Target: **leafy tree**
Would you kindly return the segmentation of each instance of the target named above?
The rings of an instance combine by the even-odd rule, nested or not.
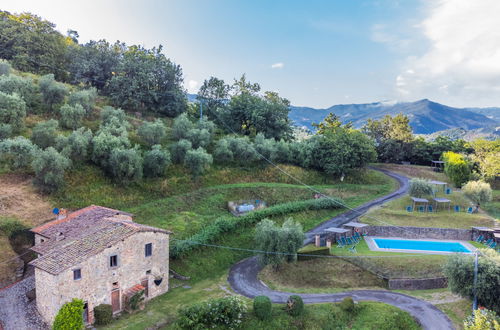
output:
[[[478,205],[483,204],[492,200],[492,190],[490,184],[480,181],[469,181],[462,187],[462,191],[467,197],[473,201]]]
[[[202,119],[196,122],[196,127],[201,130],[204,129],[205,129],[209,132],[211,136],[214,134],[216,127],[215,123],[204,116]]]
[[[12,134],[12,126],[9,124],[0,124],[0,141],[9,138]]]
[[[68,93],[68,89],[64,84],[56,82],[53,74],[48,74],[41,77],[39,81],[39,87],[42,94],[42,99],[48,110],[50,111],[54,110],[55,106],[59,104],[63,103],[65,97]]]
[[[93,149],[92,157],[92,161],[100,166],[104,169],[109,169],[110,167],[109,159],[113,150],[118,149],[125,149],[130,147],[130,142],[126,136],[122,135],[117,136],[106,130],[102,130],[95,135],[92,141]]]
[[[289,143],[283,140],[280,140],[280,141],[276,143],[276,152],[275,156],[276,160],[277,161],[281,163],[287,163],[291,161],[292,156],[291,149]]]
[[[500,312],[500,302],[498,296],[500,285],[500,255],[491,249],[483,249],[478,259],[477,298],[479,304],[498,313]],[[452,292],[461,296],[467,299],[473,299],[474,256],[457,254],[449,257],[444,267],[444,273],[448,280],[448,285]]]
[[[79,105],[84,108],[87,115],[90,115],[95,104],[97,96],[97,90],[94,88],[88,88],[90,89],[81,90],[70,94],[68,100],[69,104],[74,106]]]
[[[286,310],[290,315],[295,316],[299,316],[303,313],[304,309],[304,305],[303,301],[301,297],[297,295],[291,295],[287,300],[286,306]]]
[[[338,127],[344,127],[349,129],[352,128],[352,123],[347,123],[343,126],[340,117],[333,113],[329,113],[320,124],[313,123],[312,125],[317,129],[317,134],[323,134],[327,131],[333,129],[340,128]]]
[[[204,147],[208,146],[209,145],[211,141],[211,137],[210,132],[206,129],[199,129],[193,128],[195,129],[192,129],[187,132],[186,139],[190,141],[192,144],[193,148]]]
[[[183,80],[181,67],[173,63],[162,53],[162,46],[148,50],[140,46],[131,46],[124,53],[115,73],[108,83],[108,92],[114,104],[121,107],[143,111],[147,109],[172,117],[174,117],[185,111],[187,102],[182,85]]]
[[[31,143],[31,141],[21,136],[19,136],[12,139],[7,139],[0,142],[0,160],[8,164],[10,169],[13,170],[25,169],[29,168],[36,150],[36,146]]]
[[[79,104],[72,105],[66,104],[60,108],[60,121],[62,126],[69,129],[75,129],[81,126],[81,123],[86,113],[85,109]]]
[[[43,193],[51,193],[56,191],[63,186],[65,182],[64,179],[65,170],[71,166],[71,161],[67,158],[59,153],[52,147],[48,147],[47,149],[38,151],[35,156],[32,165],[35,175],[34,183]]]
[[[214,155],[215,161],[222,164],[226,164],[231,162],[234,160],[234,156],[232,151],[230,150],[228,141],[226,139],[222,139],[217,142],[217,143],[216,147],[214,151]]]
[[[252,83],[248,81],[247,82],[246,76],[247,75],[243,74],[242,75],[239,79],[235,79],[231,88],[233,90],[234,94],[235,95],[248,94],[252,95],[256,95],[261,89],[260,85],[257,83]]]
[[[83,315],[84,308],[84,304],[82,300],[78,299],[73,299],[72,301],[67,303],[63,305],[56,316],[55,320],[52,327],[53,330],[80,330],[84,328]]]
[[[205,111],[206,116],[211,119],[217,121],[219,116],[219,108],[223,108],[229,97],[229,93],[231,89],[231,86],[225,83],[224,80],[214,77],[210,77],[209,79],[204,81],[197,94],[197,98],[203,105]]]
[[[170,154],[167,150],[162,149],[161,145],[154,145],[150,151],[146,152],[144,159],[144,175],[148,177],[159,177],[164,175],[167,168],[171,163]]]
[[[254,146],[247,137],[230,137],[225,139],[228,141],[230,151],[232,152],[235,161],[239,162],[241,164],[246,164],[251,163],[259,159],[260,159],[255,150]]]
[[[135,149],[112,149],[109,161],[110,166],[109,170],[115,180],[120,183],[125,185],[131,183],[131,182],[140,180],[142,178],[143,170],[143,161],[140,154],[139,150]]]
[[[479,165],[481,173],[485,180],[492,182],[500,175],[500,140],[489,141],[481,139],[477,139],[470,144],[474,150],[473,158]]]
[[[166,127],[160,119],[155,120],[157,121],[151,122],[145,122],[140,126],[138,130],[138,134],[145,143],[149,146],[160,144],[162,140],[166,137]]]
[[[71,133],[68,137],[64,137],[62,143],[58,143],[58,150],[64,155],[69,158],[73,161],[84,161],[88,159],[90,155],[90,149],[93,136],[92,131],[88,129],[81,127]]]
[[[68,59],[66,55],[68,42],[65,37],[56,30],[54,24],[42,19],[38,16],[28,13],[22,13],[18,15],[11,14],[5,11],[0,11],[0,31],[2,31],[0,39],[0,58],[7,59],[16,68],[22,71],[27,71],[40,74],[55,73],[57,79],[64,79],[66,76],[66,68]]]
[[[52,119],[47,121],[39,123],[33,128],[32,133],[31,140],[37,145],[41,148],[44,149],[51,146],[55,146],[56,139],[58,126],[59,124],[57,120]]]
[[[25,102],[17,95],[11,95],[1,92],[0,93],[0,123],[6,124],[10,125],[14,133],[19,132],[24,126],[24,118],[26,117],[26,113]]]
[[[276,154],[275,141],[271,139],[265,139],[264,135],[262,133],[258,133],[256,137],[254,143],[254,147],[258,154],[259,154],[267,159],[267,160],[272,161],[275,159]]]
[[[189,150],[187,151],[185,157],[184,162],[185,166],[189,169],[193,177],[196,178],[203,174],[205,171],[209,169],[211,164],[213,163],[213,159],[211,155],[206,152],[203,148],[199,147],[200,148]]]
[[[178,164],[183,163],[185,158],[188,151],[192,150],[192,146],[191,142],[187,140],[182,139],[175,143],[171,146],[171,150],[172,160],[173,162]]]
[[[495,312],[491,311],[487,309],[476,309],[471,316],[467,318],[464,322],[464,330],[500,330],[500,319]]]
[[[4,76],[2,75],[8,76],[11,72],[11,66],[9,62],[5,60],[1,59],[0,60],[0,76]]]
[[[121,126],[128,127],[128,123],[125,112],[121,109],[117,109],[110,106],[105,106],[102,110],[100,115],[101,123],[102,126],[112,125],[116,125],[116,123]]]
[[[410,196],[421,198],[425,196],[429,195],[433,196],[435,192],[435,186],[434,186],[426,180],[424,179],[414,178],[410,180],[409,192]]]
[[[1,91],[7,94],[16,94],[21,97],[26,104],[27,112],[36,112],[36,110],[40,108],[40,99],[38,86],[34,82],[30,77],[21,77],[14,75],[8,76],[0,76],[0,91]]]
[[[302,244],[305,237],[303,232],[302,227],[299,223],[295,223],[292,219],[288,219],[280,229],[272,220],[264,219],[256,226],[255,237],[256,250],[266,251],[272,253],[264,253],[259,256],[259,260],[262,265],[272,265],[275,270],[279,269],[280,265],[286,261],[290,262],[296,260],[296,255]]]
[[[182,139],[186,139],[188,135],[187,136],[188,131],[189,131],[194,128],[194,124],[191,122],[186,113],[183,113],[175,118],[173,123],[172,130],[172,135],[174,139],[178,140]]]
[[[471,173],[471,169],[470,165],[467,161],[464,156],[451,151],[443,153],[442,158],[445,163],[444,168],[445,173],[450,179],[456,187],[460,187],[469,180]]]

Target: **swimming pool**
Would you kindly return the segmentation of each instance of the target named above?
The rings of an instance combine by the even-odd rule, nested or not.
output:
[[[368,244],[372,250],[395,252],[412,252],[435,253],[445,254],[452,253],[470,253],[474,250],[473,246],[466,242],[460,241],[425,240],[404,239],[398,238],[389,238],[371,237],[372,244]]]

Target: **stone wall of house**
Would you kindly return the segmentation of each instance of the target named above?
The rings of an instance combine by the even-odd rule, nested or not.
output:
[[[472,240],[472,231],[468,229],[439,228],[419,227],[407,227],[385,226],[369,226],[362,229],[370,236],[391,237],[396,237],[414,239],[428,238],[431,239],[460,240],[468,241]]]
[[[111,304],[111,291],[118,286],[120,293],[121,309],[124,309],[124,292],[135,285],[140,284],[143,279],[148,279],[148,295],[147,300],[164,293],[168,291],[169,267],[169,242],[167,233],[139,232],[114,245],[57,275],[52,275],[39,269],[35,269],[37,300],[37,306],[41,315],[51,325],[61,306],[75,298],[81,299],[88,304],[90,315],[89,321],[93,322],[93,307],[102,304]],[[118,254],[118,266],[113,268],[109,267],[109,257]],[[145,257],[145,246],[148,242],[153,244],[153,252],[151,257]],[[73,280],[73,269],[81,268],[81,279]],[[163,279],[159,285],[154,284],[155,276],[159,276]]]

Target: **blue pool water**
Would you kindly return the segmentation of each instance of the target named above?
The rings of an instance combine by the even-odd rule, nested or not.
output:
[[[403,250],[420,250],[425,251],[448,252],[454,252],[471,253],[471,251],[462,244],[458,242],[427,241],[413,240],[389,239],[378,238],[374,238],[375,243],[379,248],[383,248]]]

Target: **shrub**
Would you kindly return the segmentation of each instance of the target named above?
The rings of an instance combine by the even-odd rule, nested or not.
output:
[[[171,151],[172,161],[175,163],[180,164],[178,163],[183,163],[187,152],[190,150],[192,150],[192,146],[191,142],[187,140],[182,139],[175,143],[171,146]]]
[[[231,216],[220,217],[210,224],[204,227],[197,233],[182,241],[178,241],[171,245],[170,255],[174,258],[178,258],[183,254],[198,246],[198,245],[191,242],[196,242],[204,244],[213,242],[223,234],[241,227],[252,225],[263,219],[274,216],[281,216],[295,212],[307,210],[333,209],[340,208],[341,200],[323,198],[321,199],[315,199],[285,203],[252,212],[241,216],[236,219]]]
[[[9,138],[12,134],[12,126],[9,124],[0,124],[0,140],[3,140]]]
[[[19,95],[26,104],[27,112],[34,112],[34,110],[40,106],[40,96],[38,92],[38,87],[31,78],[27,77],[21,77],[14,75],[9,76],[0,76],[0,91],[11,95],[15,94]]]
[[[86,113],[84,108],[79,104],[72,105],[66,104],[60,108],[60,116],[61,116],[60,120],[63,127],[70,129],[75,129],[81,126],[82,119],[83,119]]]
[[[139,152],[137,149],[113,149],[110,156],[109,163],[110,168],[109,169],[114,179],[118,182],[126,185],[133,181],[141,180],[142,176],[143,166],[143,161]]]
[[[282,140],[276,143],[276,153],[275,157],[278,162],[282,163],[286,163],[291,162],[291,152],[289,143],[285,141]]]
[[[409,192],[410,196],[421,198],[428,195],[434,195],[435,191],[435,187],[425,179],[414,178],[410,180],[409,187]]]
[[[496,330],[500,329],[500,319],[495,312],[491,311],[487,309],[478,309],[473,312],[473,314],[464,320],[464,330]]]
[[[73,299],[72,301],[67,303],[62,306],[55,318],[52,328],[54,330],[79,330],[83,329],[84,325],[83,320],[83,312],[84,304],[82,300],[78,299]]]
[[[112,310],[112,306],[108,304],[102,304],[100,305],[99,305],[94,308],[94,312],[95,324],[98,325],[106,325],[110,323],[111,323],[113,315]]]
[[[262,133],[258,133],[255,139],[254,146],[256,151],[267,159],[272,161],[275,159],[276,155],[275,141],[272,139],[265,139],[264,135]]]
[[[286,305],[286,310],[290,315],[295,316],[300,316],[303,312],[304,308],[304,304],[302,299],[300,296],[296,295],[291,295],[288,299]]]
[[[341,309],[342,310],[346,313],[351,315],[354,314],[356,307],[356,306],[352,298],[353,297],[345,297],[339,305]]]
[[[233,154],[235,160],[242,164],[247,164],[255,161],[260,159],[256,152],[254,147],[250,141],[246,138],[240,138],[230,137],[226,139],[229,145],[229,148]]]
[[[466,160],[462,155],[452,152],[444,152],[442,158],[445,162],[444,171],[456,187],[460,187],[469,180],[471,174],[471,170],[470,166]]]
[[[488,202],[492,200],[492,190],[490,184],[482,181],[470,181],[462,187],[462,190],[466,196],[477,204],[482,204]]]
[[[9,75],[11,71],[11,66],[9,62],[5,60],[1,59],[0,60],[0,76],[5,75]]]
[[[272,304],[270,299],[266,296],[258,296],[254,298],[253,305],[253,310],[258,319],[262,320],[266,320],[270,318],[272,313]]]
[[[214,151],[214,157],[217,163],[226,164],[233,161],[233,154],[231,150],[229,148],[229,144],[227,140],[223,139],[222,139],[217,142],[217,143],[216,147]]]
[[[188,131],[190,131],[193,127],[194,129],[194,124],[190,121],[186,113],[183,113],[174,119],[173,125],[172,128],[172,134],[173,138],[177,140],[186,139]]]
[[[137,310],[140,306],[144,300],[144,290],[143,290],[136,292],[129,300],[127,304],[129,309],[133,311]]]
[[[128,126],[128,122],[127,121],[125,112],[122,109],[118,108],[114,108],[110,106],[105,106],[101,111],[100,117],[102,126],[105,126],[113,123],[113,117],[120,125],[124,126]]]
[[[39,83],[40,90],[42,94],[42,98],[43,102],[47,105],[48,110],[53,110],[56,105],[62,103],[64,99],[68,92],[67,88],[64,84],[56,82],[53,74],[48,74],[40,78]]]
[[[124,149],[130,147],[130,143],[127,137],[122,135],[120,136],[116,136],[105,130],[97,133],[94,137],[92,141],[93,146],[92,161],[100,166],[105,169],[109,169],[109,159],[113,150],[118,149]]]
[[[245,303],[241,298],[233,296],[223,298],[211,299],[205,302],[195,304],[186,308],[182,308],[179,312],[178,327],[185,329],[203,330],[209,328],[222,327],[230,329],[236,328],[240,325],[247,310]]]
[[[21,136],[12,139],[8,139],[0,142],[0,160],[8,164],[11,170],[27,169],[31,164],[36,148],[31,142],[31,141]]]
[[[212,156],[206,152],[203,148],[199,147],[198,149],[192,150],[187,151],[184,162],[186,167],[189,169],[193,177],[196,178],[198,177],[211,167],[209,166],[212,164],[213,160]]]
[[[89,159],[89,150],[91,143],[93,135],[91,130],[82,127],[77,130],[73,131],[68,137],[60,137],[56,142],[56,144],[61,153],[73,161],[83,161]]]
[[[1,92],[0,93],[0,123],[9,124],[14,132],[19,132],[23,128],[24,124],[24,119],[26,116],[26,106],[24,101],[17,95],[11,95]]]
[[[68,100],[68,103],[73,106],[80,105],[83,107],[87,115],[91,114],[93,108],[95,104],[97,96],[97,91],[93,86],[92,88],[71,93]]]
[[[208,130],[206,129],[196,129],[196,128],[188,131],[186,135],[186,139],[190,141],[192,143],[192,147],[194,148],[205,147],[209,145],[211,141],[211,136]]]
[[[151,122],[145,122],[140,126],[138,130],[138,134],[141,138],[148,146],[152,146],[157,144],[161,144],[162,140],[166,137],[166,127],[160,119],[155,120],[157,121]]]
[[[144,159],[144,175],[148,177],[156,177],[163,176],[167,167],[171,164],[170,154],[167,150],[163,150],[160,145],[154,145],[150,151],[146,152]]]
[[[64,178],[65,170],[69,168],[71,164],[70,160],[59,153],[54,148],[51,147],[37,152],[32,163],[33,170],[35,171],[35,176],[34,183],[43,193],[51,193],[56,191],[64,185]]]
[[[41,148],[44,149],[48,147],[55,146],[57,131],[59,124],[57,120],[52,119],[47,121],[39,123],[33,128],[32,133],[31,140],[37,145]]]

